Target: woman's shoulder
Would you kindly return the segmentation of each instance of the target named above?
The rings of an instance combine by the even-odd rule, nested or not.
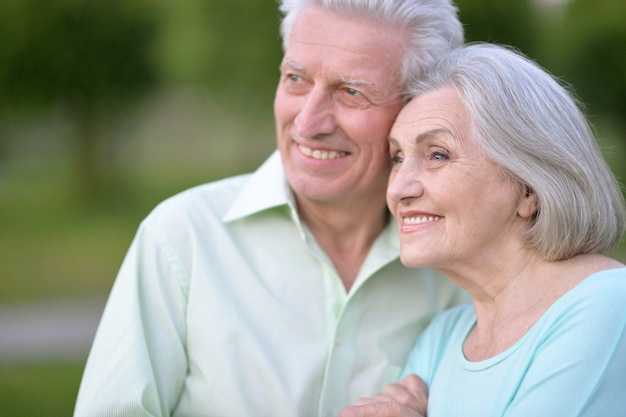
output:
[[[586,322],[590,323],[595,320],[614,322],[613,324],[626,323],[626,279],[626,268],[622,265],[618,267],[598,270],[591,273],[556,302],[552,309],[560,315],[584,317]]]
[[[564,286],[569,288],[564,293],[568,298],[573,297],[592,298],[617,296],[618,297],[626,297],[626,266],[620,262],[611,258],[601,255],[595,255],[583,255],[560,263],[558,275]]]
[[[579,284],[581,296],[600,297],[611,299],[618,299],[623,300],[626,304],[626,267],[622,265],[621,267],[600,270],[591,274]]]
[[[591,287],[597,287],[601,289],[608,289],[613,288],[617,289],[622,288],[626,289],[626,266],[620,263],[612,264],[612,267],[598,270],[591,273],[579,284]]]

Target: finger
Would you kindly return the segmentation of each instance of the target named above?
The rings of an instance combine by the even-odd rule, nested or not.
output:
[[[426,413],[428,397],[427,388],[423,381],[418,377],[414,375],[409,375],[397,384],[388,384],[383,390],[383,395],[387,396],[403,405],[408,407],[422,414]]]
[[[354,405],[360,406],[374,403],[378,402],[391,401],[393,400],[387,396],[381,395],[376,395],[378,396],[358,398]]]
[[[425,382],[421,378],[414,374],[408,374],[404,379],[400,381],[400,384],[407,388],[413,395],[418,404],[413,403],[419,411],[424,414],[426,414],[427,405],[428,401],[428,388]]]
[[[426,384],[421,378],[414,374],[409,374],[398,383],[404,386],[413,391],[418,392],[422,391],[426,394],[428,393],[428,389]]]
[[[424,417],[425,415],[402,405],[395,401],[382,401],[360,406],[353,406],[342,411],[339,417]]]

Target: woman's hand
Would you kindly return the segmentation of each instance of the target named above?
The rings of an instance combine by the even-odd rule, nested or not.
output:
[[[416,375],[408,375],[398,383],[386,385],[381,394],[373,397],[358,399],[356,404],[342,411],[339,417],[426,417],[428,394],[427,387],[423,381]]]

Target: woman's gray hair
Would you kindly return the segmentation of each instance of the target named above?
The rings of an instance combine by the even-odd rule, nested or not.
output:
[[[510,47],[479,43],[458,48],[417,80],[410,89],[413,96],[451,86],[456,88],[469,112],[476,140],[489,157],[511,178],[520,183],[521,187],[537,195],[538,207],[526,236],[529,242],[548,260],[563,260],[581,254],[608,253],[618,245],[623,235],[626,221],[624,199],[619,185],[603,157],[591,128],[576,98],[549,73],[532,61]]]
[[[303,9],[313,6],[335,13],[367,19],[379,23],[386,24],[399,30],[406,30],[410,37],[410,41],[406,48],[405,55],[401,70],[402,80],[405,87],[412,76],[419,76],[425,68],[433,64],[450,50],[459,46],[464,42],[464,35],[463,28],[458,18],[458,12],[451,0],[279,0],[279,7],[284,16],[280,28],[283,41],[283,49],[286,49],[292,27],[296,18]]]

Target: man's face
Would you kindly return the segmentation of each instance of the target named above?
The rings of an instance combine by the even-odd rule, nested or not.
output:
[[[406,35],[396,29],[374,24],[370,21],[350,19],[312,7],[303,11],[296,20],[287,43],[285,55],[281,64],[281,76],[274,103],[278,145],[288,180],[300,201],[331,203],[344,199],[384,203],[384,195],[389,171],[387,138],[390,128],[402,105],[401,96],[400,71]]]

